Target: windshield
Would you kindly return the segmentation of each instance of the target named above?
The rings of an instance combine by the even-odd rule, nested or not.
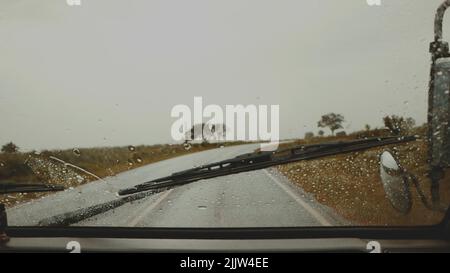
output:
[[[441,221],[450,202],[450,175],[445,157],[449,120],[438,120],[430,109],[448,112],[448,89],[440,81],[450,59],[433,59],[429,44],[435,40],[434,29],[435,12],[443,0],[359,0],[343,1],[325,0],[279,1],[245,0],[210,1],[116,0],[2,0],[0,4],[0,191],[0,203],[5,204],[10,226],[214,227],[389,226],[434,225]],[[450,39],[450,21],[444,19],[443,40]],[[24,184],[41,185],[38,192],[21,190]],[[430,96],[430,68],[436,95]]]

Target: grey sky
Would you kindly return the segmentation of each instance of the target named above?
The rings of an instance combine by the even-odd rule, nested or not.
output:
[[[322,114],[329,112],[341,113],[347,118],[346,131],[361,129],[366,123],[380,127],[382,115],[393,114],[411,116],[421,123],[426,119],[427,88],[429,71],[428,43],[433,39],[432,29],[434,13],[441,0],[382,0],[381,7],[369,7],[365,0],[294,0],[290,1],[246,0],[140,0],[82,0],[82,7],[69,7],[64,0],[1,0],[0,9],[0,145],[11,140],[25,150],[34,149],[165,143],[171,142],[170,129],[174,119],[170,117],[170,110],[176,104],[193,105],[193,96],[203,96],[204,104],[279,104],[281,138],[301,137],[307,131],[317,131],[316,124]]]

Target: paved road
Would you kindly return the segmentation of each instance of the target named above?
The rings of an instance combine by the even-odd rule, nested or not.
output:
[[[79,222],[73,225],[90,226],[173,227],[262,227],[338,225],[343,223],[329,209],[319,204],[272,168],[200,181],[173,189],[132,202]],[[230,158],[240,154],[253,151],[258,145],[242,145],[206,151],[162,161],[122,173],[116,176],[84,185],[15,207],[8,210],[10,225],[38,225],[39,221],[45,218],[120,198],[116,195],[117,190],[137,184],[178,171],[196,166]]]

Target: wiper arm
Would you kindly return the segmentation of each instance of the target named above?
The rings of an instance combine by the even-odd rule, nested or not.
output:
[[[7,182],[9,183],[0,183],[0,194],[11,193],[20,193],[41,192],[58,191],[65,190],[63,186],[56,185],[40,184],[42,183],[37,184],[23,183],[11,183]]]
[[[259,152],[240,155],[234,158],[175,173],[171,175],[140,184],[130,188],[123,189],[118,192],[119,195],[126,195],[146,191],[160,189],[168,189],[200,180],[223,176],[267,168],[268,167],[290,163],[305,160],[315,159],[327,156],[364,150],[376,147],[409,142],[417,140],[416,136],[407,136],[405,137],[393,137],[373,138],[360,140],[332,142],[318,144],[297,146],[293,148],[285,149],[272,152]]]

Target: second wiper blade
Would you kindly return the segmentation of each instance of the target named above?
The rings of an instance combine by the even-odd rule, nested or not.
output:
[[[165,188],[170,188],[205,179],[262,169],[273,166],[295,162],[302,160],[307,160],[319,158],[327,156],[364,150],[377,147],[414,141],[418,138],[414,136],[407,136],[405,137],[394,137],[374,138],[358,140],[333,142],[317,144],[297,146],[292,148],[280,150],[272,152],[259,152],[240,155],[234,158],[175,173],[169,176],[160,178],[129,188],[120,190],[117,194],[122,195],[131,194],[144,191]]]
[[[33,183],[35,184],[29,183],[12,183],[8,182],[6,183],[0,183],[0,194],[11,193],[20,193],[41,192],[58,191],[65,190],[63,186],[56,185],[40,184]]]

